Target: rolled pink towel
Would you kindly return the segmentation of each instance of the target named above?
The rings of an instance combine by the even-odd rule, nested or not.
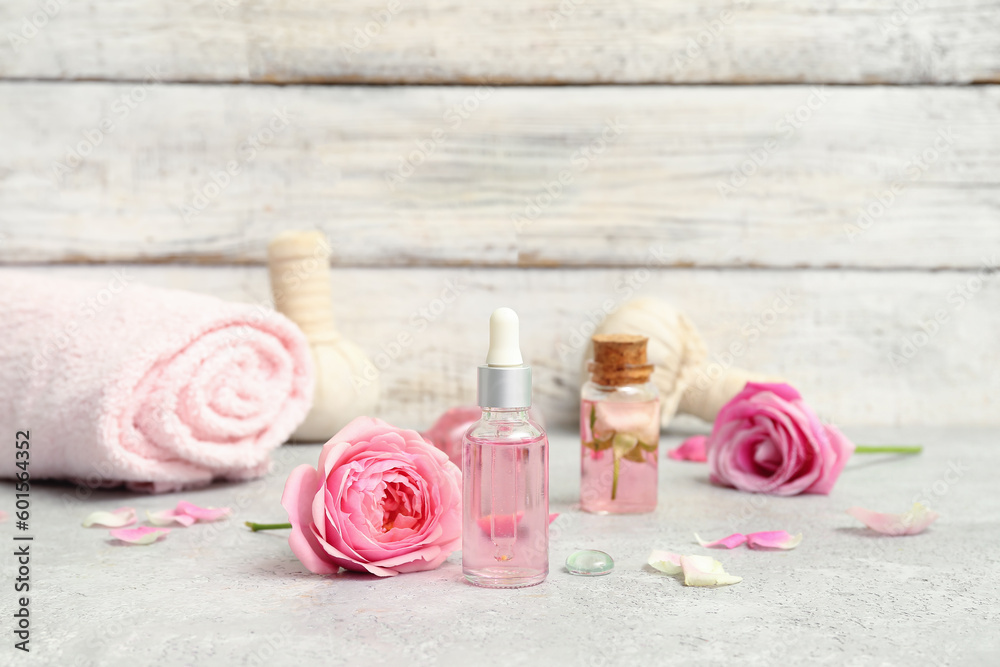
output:
[[[291,321],[274,311],[177,290],[155,288],[131,282],[127,269],[107,273],[111,279],[102,284],[49,278],[38,272],[0,270],[0,434],[0,474],[7,478],[16,476],[15,431],[29,431],[31,479],[69,479],[91,486],[127,485],[130,489],[158,493],[205,485],[216,479],[240,480],[258,477],[269,469],[271,452],[286,440],[309,411],[313,389],[312,361],[305,337]]]

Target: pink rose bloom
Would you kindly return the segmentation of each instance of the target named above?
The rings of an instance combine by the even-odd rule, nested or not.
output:
[[[707,456],[712,482],[746,491],[786,496],[804,493],[829,494],[855,446],[834,426],[822,424],[816,414],[806,405],[797,391],[785,383],[748,383],[743,390],[720,410],[706,444]]]
[[[461,468],[462,464],[462,450],[464,433],[481,417],[482,409],[478,406],[461,406],[450,409],[442,414],[430,429],[421,433],[423,438],[447,454],[451,461]],[[533,407],[529,409],[529,418],[540,424],[544,424],[541,413]]]
[[[644,443],[651,444],[658,442],[660,430],[659,401],[623,404],[606,401],[597,401],[594,408],[595,413],[594,438],[604,439],[617,433],[632,435]]]
[[[308,465],[296,466],[286,482],[282,502],[293,528],[288,541],[292,550],[307,569],[316,574],[333,574],[340,568],[385,576],[437,568],[461,543],[461,472],[444,453],[427,443],[415,431],[399,429],[377,419],[358,416],[326,443],[319,456],[318,470]]]
[[[440,416],[431,428],[421,434],[426,440],[444,452],[452,462],[461,468],[463,439],[465,433],[471,425],[480,419],[482,410],[479,406],[461,406],[450,409]]]

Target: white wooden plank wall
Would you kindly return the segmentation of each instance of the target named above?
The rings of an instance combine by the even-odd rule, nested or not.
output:
[[[640,268],[596,269],[554,269],[418,268],[399,270],[357,268],[332,270],[335,316],[343,334],[362,344],[377,365],[383,393],[382,414],[400,424],[423,428],[447,406],[475,401],[475,367],[485,359],[489,314],[498,303],[516,307],[522,320],[522,349],[535,374],[535,400],[553,423],[570,423],[574,417],[583,349],[580,343],[609,306],[620,305],[630,295],[659,297],[673,303],[697,322],[715,363],[737,365],[788,378],[813,402],[824,418],[844,425],[957,424],[993,425],[1000,400],[1000,348],[995,341],[1000,322],[1000,279],[974,280],[975,275],[962,271],[825,271],[672,269],[646,273]],[[107,282],[116,270],[131,280],[186,289],[259,304],[270,303],[265,267],[136,266],[111,264],[98,266],[31,267],[24,270]],[[723,353],[735,342],[747,349],[731,361]],[[789,300],[791,307],[772,309],[778,298]],[[933,327],[938,312],[945,314],[938,328]],[[413,342],[399,347],[400,334]],[[933,332],[925,341],[923,325]]]
[[[479,0],[281,0],[5,0],[0,6],[0,26],[21,39],[16,48],[0,50],[0,70],[19,78],[142,80],[153,67],[170,80],[190,81],[442,83],[687,83],[978,83],[1000,81],[1000,6],[989,0],[866,0],[862,2],[771,0]]]
[[[140,280],[259,302],[267,298],[263,253],[269,236],[285,228],[323,228],[334,243],[337,317],[345,332],[377,357],[404,331],[414,344],[394,356],[382,371],[382,416],[420,428],[448,405],[470,401],[488,312],[503,302],[522,311],[526,351],[536,368],[538,401],[554,421],[572,421],[581,350],[573,345],[608,301],[622,303],[620,280],[649,273],[638,292],[669,299],[691,315],[714,350],[736,342],[782,289],[795,293],[795,307],[762,332],[738,363],[793,379],[825,417],[843,424],[1000,424],[1000,289],[995,280],[1000,253],[1000,86],[1000,4],[919,0],[865,3],[637,2],[326,2],[315,0],[112,1],[8,0],[0,12],[0,262],[31,271],[97,278],[123,266]],[[460,298],[417,332],[412,320],[449,282],[462,285]],[[924,339],[921,328],[937,316],[941,325]]]

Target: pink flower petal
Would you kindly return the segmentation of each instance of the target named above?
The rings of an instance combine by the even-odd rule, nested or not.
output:
[[[716,586],[729,585],[741,582],[743,577],[727,574],[721,563],[707,556],[695,555],[681,556],[681,566],[684,576],[684,585],[689,586]]]
[[[231,508],[226,507],[214,508],[203,508],[185,501],[179,501],[176,507],[177,511],[183,513],[200,521],[210,522],[219,520],[230,515],[232,511]]]
[[[549,523],[550,525],[558,518],[560,514],[558,513],[550,513],[549,518]]]
[[[789,533],[785,531],[764,531],[749,534],[746,536],[747,542],[747,546],[752,549],[771,549],[788,550],[796,548],[802,540],[802,534],[793,536]]]
[[[704,435],[697,435],[686,439],[677,447],[668,451],[667,456],[672,459],[677,460],[683,460],[697,462],[707,462],[706,444],[708,437]]]
[[[728,549],[732,549],[746,543],[748,538],[744,535],[739,533],[733,534],[724,538],[710,542],[703,541],[696,532],[695,536],[698,542],[702,547],[709,548],[718,548],[723,547]]]
[[[180,512],[174,509],[152,512],[146,511],[148,521],[156,526],[163,526],[175,523],[187,527],[193,525],[197,520],[196,518]]]
[[[676,574],[681,572],[681,560],[682,556],[672,553],[664,551],[654,550],[648,558],[647,563],[655,569],[668,574]]]
[[[859,520],[871,529],[882,534],[893,536],[914,535],[924,531],[929,525],[939,518],[939,514],[935,513],[919,502],[915,502],[910,510],[901,514],[881,513],[859,507],[852,507],[846,512]]]
[[[96,511],[88,515],[81,524],[85,527],[97,526],[111,528],[120,528],[136,523],[136,512],[134,508],[126,507],[122,507],[110,512],[106,511]]]
[[[685,586],[715,586],[728,585],[741,582],[743,578],[726,573],[721,563],[707,556],[691,555],[680,555],[662,551],[653,551],[647,561],[650,566],[664,573],[674,575],[683,573]]]
[[[135,528],[124,528],[114,529],[109,531],[110,535],[114,538],[127,543],[137,545],[147,545],[155,542],[170,532],[169,528],[143,526]]]

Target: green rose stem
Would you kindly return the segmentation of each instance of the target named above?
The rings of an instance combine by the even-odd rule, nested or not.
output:
[[[894,454],[920,454],[924,448],[920,445],[857,445],[854,451],[859,454],[879,454],[883,453]]]
[[[254,532],[263,530],[286,529],[292,528],[292,523],[284,523],[266,524],[247,521],[244,524]]]
[[[617,488],[619,479],[620,469],[620,456],[617,450],[613,450],[613,482],[611,492],[611,499],[612,501],[616,499]]]

